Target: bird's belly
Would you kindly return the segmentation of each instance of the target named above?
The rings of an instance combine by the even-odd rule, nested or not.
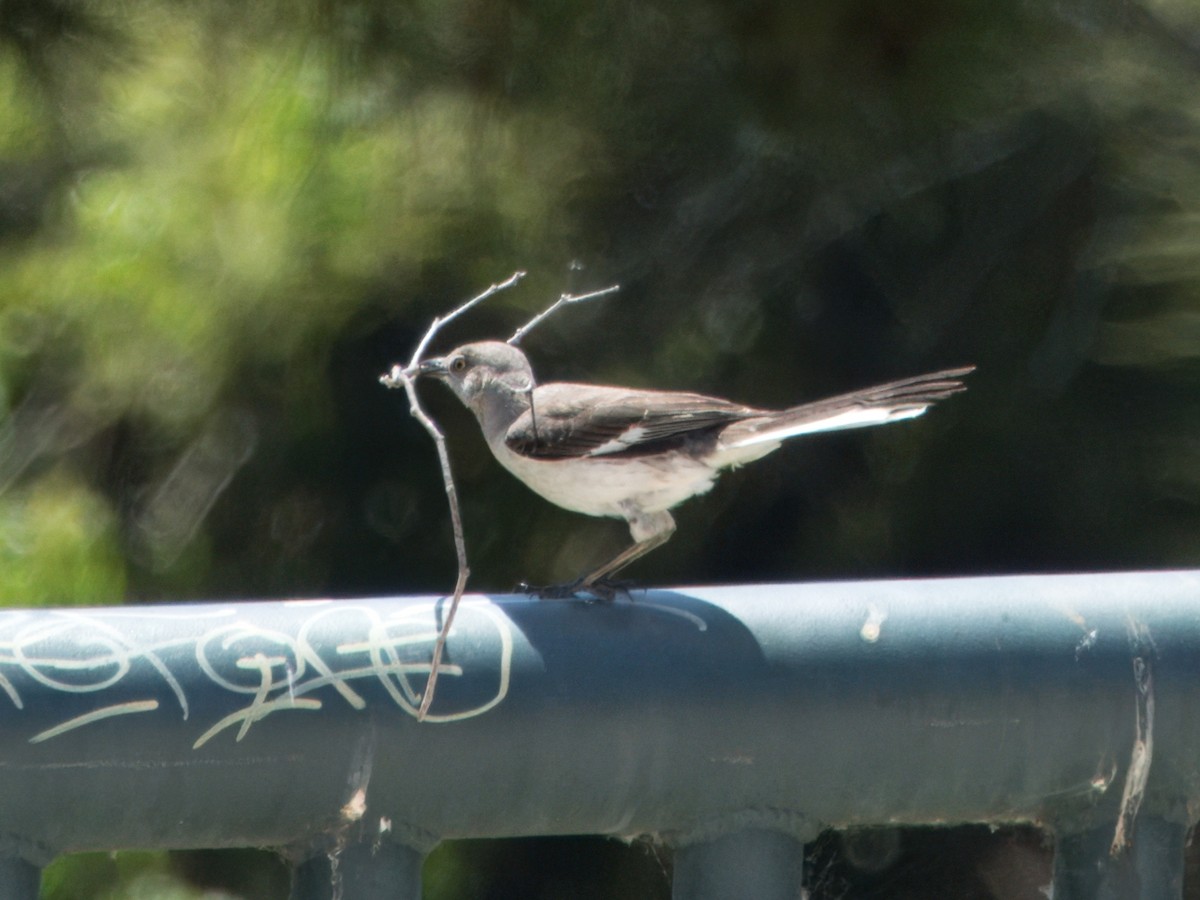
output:
[[[642,512],[651,513],[670,509],[692,496],[706,492],[713,486],[717,473],[715,469],[683,454],[619,459],[600,457],[568,460],[534,459],[513,453],[505,446],[492,449],[502,465],[539,495],[561,507],[589,515],[626,518],[631,505]]]

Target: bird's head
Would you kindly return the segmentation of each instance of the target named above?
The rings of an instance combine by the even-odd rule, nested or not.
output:
[[[480,415],[492,404],[508,405],[515,402],[523,403],[535,384],[532,368],[526,356],[517,348],[503,342],[490,341],[462,345],[442,357],[425,360],[419,365],[419,375],[433,377],[447,384],[465,405]]]

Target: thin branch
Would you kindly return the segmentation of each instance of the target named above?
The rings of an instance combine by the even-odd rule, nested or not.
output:
[[[450,605],[434,646],[429,675],[417,715],[418,722],[425,719],[433,700],[446,641],[454,620],[470,574],[467,558],[461,515],[444,435],[420,404],[415,386],[423,356],[432,340],[442,327],[496,293],[516,285],[525,275],[525,271],[517,271],[506,280],[492,285],[480,294],[464,303],[445,316],[435,317],[415,350],[407,366],[396,365],[379,379],[384,386],[392,389],[403,388],[407,396],[411,413],[430,435],[436,446],[450,513],[458,567],[458,574]],[[594,299],[618,291],[620,286],[614,286],[580,295],[563,294],[547,309],[537,315],[514,333],[508,343],[515,345],[536,326],[561,307]]]
[[[442,327],[498,292],[512,287],[525,277],[526,271],[518,270],[506,280],[492,285],[480,294],[464,303],[444,317],[435,317],[424,337],[418,344],[408,366],[404,371],[410,378],[415,376],[424,353],[432,339]],[[391,373],[382,377],[380,381],[389,387],[397,387],[401,385],[388,382],[397,373],[394,367]]]
[[[396,365],[379,379],[383,385],[392,389],[403,388],[407,396],[411,413],[431,436],[435,443],[450,512],[458,567],[458,574],[451,602],[434,647],[429,675],[418,712],[418,721],[424,720],[432,703],[446,641],[458,609],[470,572],[468,565],[461,515],[444,435],[419,403],[414,381],[418,373],[422,357],[429,344],[440,328],[494,294],[517,284],[526,274],[522,271],[517,271],[505,281],[495,284],[443,317],[436,317],[419,343],[407,367]]]
[[[522,326],[508,339],[507,343],[514,346],[518,345],[522,339],[545,319],[564,306],[587,301],[614,293],[620,289],[620,285],[612,285],[606,288],[579,295],[562,294],[555,303],[535,316],[528,322]]]

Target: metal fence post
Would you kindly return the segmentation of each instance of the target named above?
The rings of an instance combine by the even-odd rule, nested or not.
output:
[[[354,843],[336,852],[309,858],[294,869],[290,900],[420,900],[422,890],[421,871],[425,856],[415,849],[394,842],[386,841],[378,844]]]
[[[1179,900],[1182,896],[1185,850],[1188,827],[1153,816],[1138,818],[1130,846],[1115,854],[1111,852],[1114,833],[1113,822],[1085,831],[1058,836],[1055,849],[1053,891],[1054,900],[1120,900],[1137,897],[1141,900]]]
[[[757,900],[794,900],[801,896],[803,869],[804,845],[791,834],[763,829],[748,829],[723,835],[712,840],[689,844],[679,848],[675,855],[672,900],[740,900],[751,897]]]
[[[37,900],[40,884],[41,868],[19,857],[5,856],[0,858],[0,900]]]

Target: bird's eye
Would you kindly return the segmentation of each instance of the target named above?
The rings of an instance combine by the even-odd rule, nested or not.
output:
[[[451,361],[450,366],[451,371],[458,373],[463,372],[467,367],[467,362],[465,358],[461,356],[457,356]]]

